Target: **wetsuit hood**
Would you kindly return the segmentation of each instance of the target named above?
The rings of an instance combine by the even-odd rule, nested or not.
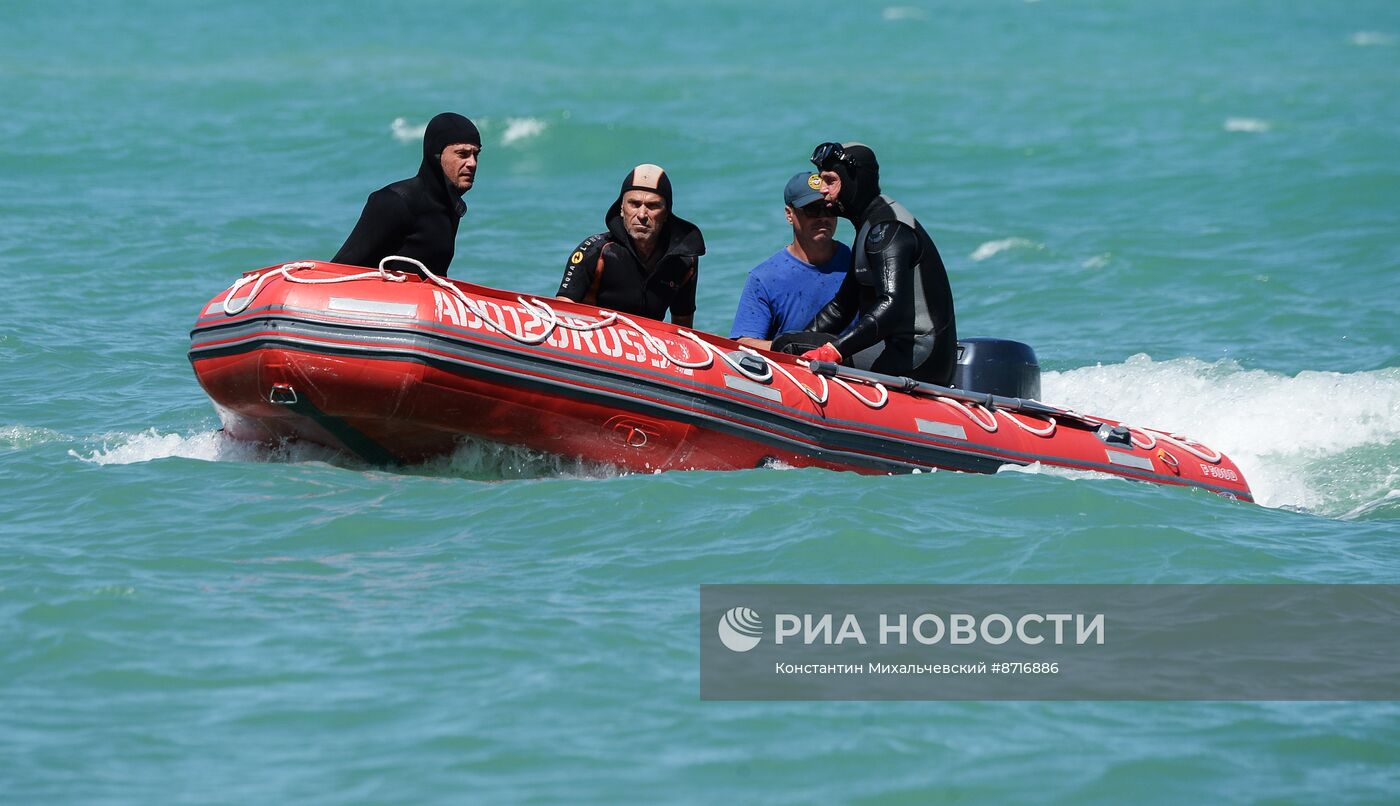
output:
[[[842,189],[837,199],[841,207],[841,215],[859,226],[864,217],[863,213],[881,193],[879,181],[879,165],[874,152],[869,146],[858,142],[851,142],[840,145],[844,155],[828,167],[817,164],[818,170],[833,170],[841,179]]]
[[[423,144],[423,158],[418,175],[432,194],[460,216],[465,212],[465,204],[460,198],[464,193],[451,184],[443,173],[441,163],[441,154],[450,145],[464,143],[481,147],[480,131],[471,120],[457,113],[445,112],[435,116],[426,127]]]
[[[623,180],[617,197],[605,215],[605,223],[610,223],[614,217],[620,216],[621,204],[626,193],[632,190],[640,190],[656,193],[662,197],[665,202],[668,215],[672,212],[673,195],[670,180],[662,167],[652,164],[642,164],[631,170]]]
[[[616,199],[605,214],[605,224],[616,240],[627,245],[635,252],[635,246],[627,232],[621,216],[621,201],[629,190],[644,190],[661,195],[666,204],[667,220],[661,231],[657,244],[665,255],[699,256],[704,254],[705,249],[700,231],[694,224],[676,216],[672,207],[673,194],[669,178],[661,167],[653,164],[644,164],[636,167],[624,178]]]

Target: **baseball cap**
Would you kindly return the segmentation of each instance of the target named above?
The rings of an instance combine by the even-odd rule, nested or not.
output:
[[[800,208],[817,201],[821,200],[823,196],[820,191],[820,175],[807,169],[796,174],[788,181],[784,190],[784,203],[795,208]]]

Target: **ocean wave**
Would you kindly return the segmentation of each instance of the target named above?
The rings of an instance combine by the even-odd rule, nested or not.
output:
[[[422,142],[426,131],[427,124],[411,124],[405,117],[396,117],[389,126],[392,135],[397,141],[405,143]]]
[[[1400,489],[1391,489],[1382,497],[1363,503],[1340,517],[1344,520],[1400,519]]]
[[[1396,38],[1389,34],[1381,32],[1369,31],[1355,32],[1351,35],[1350,40],[1353,45],[1364,47],[1373,46],[1389,46],[1395,44]]]
[[[1292,377],[1260,370],[1245,370],[1229,359],[1211,363],[1189,358],[1158,362],[1140,354],[1121,364],[1044,373],[1044,401],[1122,421],[1131,425],[1184,433],[1226,454],[1240,466],[1260,505],[1301,509],[1336,517],[1368,512],[1373,503],[1393,495],[1400,476],[1400,368],[1352,373],[1306,371]]]
[[[545,121],[532,117],[505,118],[503,131],[500,137],[501,144],[507,146],[513,145],[540,135],[549,127]],[[390,123],[390,131],[395,140],[404,143],[421,143],[426,131],[426,123],[421,124],[411,123],[407,118],[397,117]],[[495,127],[490,119],[481,119],[475,122],[484,133]]]
[[[921,8],[909,6],[891,6],[883,9],[882,14],[882,18],[886,21],[920,20],[927,19],[928,15],[927,11]]]
[[[1024,238],[1016,237],[985,242],[980,245],[970,254],[970,258],[974,261],[980,262],[1006,251],[1014,249],[1029,249],[1044,250],[1044,245]]]
[[[1270,122],[1262,119],[1242,117],[1229,117],[1223,123],[1224,130],[1230,132],[1259,133],[1268,132],[1272,127]]]
[[[501,137],[502,144],[508,146],[537,136],[544,132],[547,127],[545,122],[535,118],[526,117],[524,118],[507,118],[505,130]]]

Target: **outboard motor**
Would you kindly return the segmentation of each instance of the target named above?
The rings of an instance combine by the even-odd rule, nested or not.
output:
[[[988,393],[1008,397],[1039,400],[1041,392],[1040,370],[1036,356],[1031,346],[1015,341],[986,338],[969,338],[958,341],[957,365],[950,386],[959,389]]]

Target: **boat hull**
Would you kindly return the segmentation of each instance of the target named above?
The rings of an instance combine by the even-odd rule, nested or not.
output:
[[[1230,460],[1188,439],[1136,428],[1127,441],[1107,441],[1095,423],[1118,424],[1099,418],[1077,423],[982,407],[950,399],[819,377],[792,356],[745,351],[732,341],[564,301],[541,299],[439,278],[404,277],[310,261],[256,271],[206,304],[191,334],[190,362],[232,437],[252,441],[303,440],[350,452],[372,463],[416,462],[451,453],[466,436],[638,471],[685,469],[730,470],[777,464],[881,473],[939,469],[990,473],[1005,465],[1038,463],[1205,489],[1250,501],[1244,477]]]

